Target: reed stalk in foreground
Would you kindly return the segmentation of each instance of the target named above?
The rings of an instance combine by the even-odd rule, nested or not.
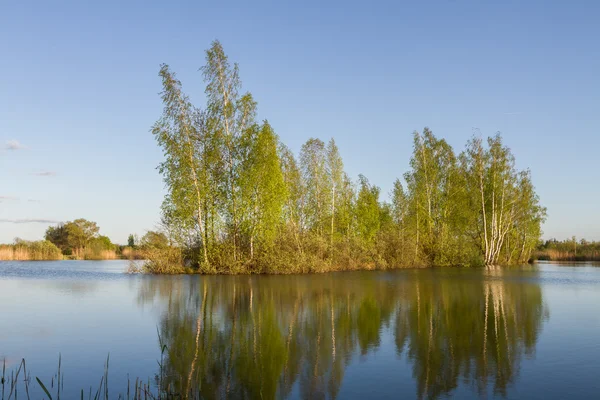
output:
[[[24,390],[26,400],[32,400],[30,394],[38,388],[45,395],[44,399],[51,400],[60,400],[64,395],[64,375],[61,371],[62,358],[59,354],[58,368],[57,372],[50,381],[45,383],[37,376],[33,380],[31,374],[27,371],[26,360],[22,359],[15,371],[10,371],[10,376],[7,376],[6,359],[3,360],[2,373],[0,378],[1,394],[0,400],[16,400],[21,397]],[[156,385],[155,389],[148,378],[147,382],[137,377],[132,387],[129,375],[127,381],[127,386],[123,393],[119,393],[117,398],[125,400],[156,400],[179,399],[199,399],[200,395],[192,390],[186,395],[176,393],[169,387],[163,389],[164,373],[163,367],[164,357],[167,348],[159,334],[159,340],[161,351],[161,358],[158,362],[159,370],[156,379]],[[108,355],[104,367],[104,372],[95,391],[90,385],[88,392],[81,388],[80,399],[97,400],[109,400],[109,393],[108,378],[110,355]]]

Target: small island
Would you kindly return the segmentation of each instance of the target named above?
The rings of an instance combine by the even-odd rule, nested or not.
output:
[[[194,272],[209,273],[297,273],[341,270],[439,266],[492,266],[528,262],[541,237],[546,212],[535,191],[530,172],[516,170],[514,157],[499,134],[485,139],[474,135],[460,154],[428,128],[414,134],[410,171],[395,182],[388,201],[383,201],[379,188],[361,174],[356,182],[346,172],[335,140],[308,139],[296,156],[282,143],[269,122],[257,120],[257,102],[250,93],[242,91],[238,65],[231,64],[220,43],[216,40],[206,52],[206,63],[201,69],[206,86],[206,104],[201,108],[194,106],[183,91],[181,83],[167,64],[161,66],[163,114],[151,130],[164,154],[164,160],[159,167],[168,191],[162,206],[163,224],[168,236],[176,246],[167,252],[153,254],[146,266],[148,271],[158,273]]]
[[[600,361],[600,237],[596,182],[599,115],[600,2],[439,2],[339,2],[143,2],[12,2],[4,3],[0,15],[2,46],[0,153],[0,400],[344,399],[598,399]]]

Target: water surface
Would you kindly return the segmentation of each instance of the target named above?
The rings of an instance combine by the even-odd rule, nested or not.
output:
[[[155,393],[160,380],[175,393],[198,392],[205,398],[406,398],[483,397],[543,399],[594,398],[600,392],[600,268],[589,264],[568,265],[546,264],[490,271],[479,269],[434,269],[375,272],[371,271],[292,276],[146,276],[125,274],[127,261],[59,261],[51,262],[0,262],[0,359],[6,358],[8,369],[14,369],[24,357],[31,375],[51,383],[61,354],[64,377],[63,398],[78,398],[81,389],[97,388],[109,353],[109,390],[112,398],[126,393],[128,377],[149,379]],[[161,376],[157,362],[160,358],[159,336],[166,346]],[[41,398],[40,388],[32,384],[33,398]]]

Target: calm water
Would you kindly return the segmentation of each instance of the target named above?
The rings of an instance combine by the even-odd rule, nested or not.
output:
[[[110,352],[109,387],[112,399],[127,391],[127,376],[149,378],[154,389],[160,355],[157,330],[167,347],[163,365],[164,382],[179,392],[198,388],[205,398],[386,398],[495,397],[535,399],[598,398],[600,391],[600,268],[590,265],[573,266],[550,264],[494,271],[453,269],[406,270],[390,272],[357,272],[306,276],[216,277],[186,276],[144,276],[124,274],[128,262],[117,261],[97,262],[61,261],[57,262],[0,262],[0,360],[5,357],[9,369],[14,369],[23,357],[32,376],[51,383],[61,353],[64,378],[63,398],[78,398],[81,389],[97,388],[106,358]],[[40,388],[32,383],[33,398],[41,398]]]

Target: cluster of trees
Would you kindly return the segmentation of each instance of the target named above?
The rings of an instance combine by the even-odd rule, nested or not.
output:
[[[496,264],[526,262],[538,242],[545,213],[532,184],[529,171],[516,171],[513,156],[498,134],[486,140],[474,137],[458,155],[445,140],[437,138],[429,129],[414,134],[414,152],[403,182],[396,180],[390,202],[381,200],[381,190],[361,175],[356,183],[346,174],[336,142],[311,138],[302,146],[298,158],[281,142],[268,121],[257,121],[257,104],[251,94],[242,92],[238,66],[231,64],[217,40],[206,53],[206,64],[202,69],[207,103],[203,109],[196,108],[182,90],[181,83],[167,65],[161,65],[163,113],[151,130],[166,157],[159,167],[168,191],[162,207],[165,233],[184,253],[184,259],[203,272],[293,272],[352,268],[399,267],[403,266]]]
[[[161,231],[148,231],[140,238],[133,234],[129,235],[127,245],[114,244],[109,237],[100,234],[100,229],[96,222],[81,218],[47,227],[44,240],[30,241],[16,238],[12,244],[0,244],[0,260],[59,260],[65,258],[95,260],[120,258],[139,259],[147,259],[149,256],[155,260],[168,254],[173,254],[173,257],[168,259],[172,264],[173,259],[178,263],[183,262],[181,250]]]
[[[589,241],[582,239],[578,241],[575,236],[570,239],[559,241],[556,239],[551,239],[544,242],[539,245],[535,254],[535,258],[540,260],[559,261],[600,261],[600,242],[594,241]]]
[[[99,234],[99,228],[96,222],[90,221],[82,218],[51,226],[46,230],[45,236],[45,240],[50,242],[60,249],[63,255],[84,259],[105,259],[116,258],[116,251],[118,246],[114,245],[108,237]]]
[[[75,220],[48,227],[45,234],[45,241],[56,246],[63,255],[79,259],[105,259],[126,258],[145,259],[149,252],[153,254],[157,251],[165,251],[169,249],[177,253],[178,249],[173,249],[172,244],[164,233],[155,231],[149,231],[139,240],[136,235],[129,235],[127,245],[113,244],[109,237],[100,234],[100,229],[96,222],[80,218]]]
[[[140,239],[137,235],[131,234],[128,237],[128,242],[127,246],[133,249],[164,248],[171,246],[169,239],[163,232],[157,231],[147,231]]]
[[[99,234],[99,228],[96,222],[80,218],[75,220],[48,227],[45,233],[44,240],[36,241],[27,241],[16,238],[14,244],[8,245],[0,245],[0,260],[59,260],[65,257],[80,259],[115,259],[120,255],[122,247],[112,243],[108,237]]]
[[[337,398],[343,385],[346,368],[361,357],[376,353],[388,334],[393,338],[397,353],[412,367],[416,398],[438,398],[454,395],[457,387],[470,387],[482,396],[492,388],[494,396],[506,396],[508,387],[517,379],[522,357],[533,354],[547,313],[540,286],[503,278],[504,269],[468,273],[470,279],[464,279],[465,271],[449,268],[443,275],[435,278],[425,271],[386,279],[373,275],[361,275],[360,279],[341,279],[332,275],[324,278],[279,276],[267,281],[245,276],[227,278],[211,277],[201,280],[143,280],[139,294],[140,303],[165,304],[159,327],[163,358],[158,376],[161,389],[191,398],[286,398],[296,389],[302,398]]]

